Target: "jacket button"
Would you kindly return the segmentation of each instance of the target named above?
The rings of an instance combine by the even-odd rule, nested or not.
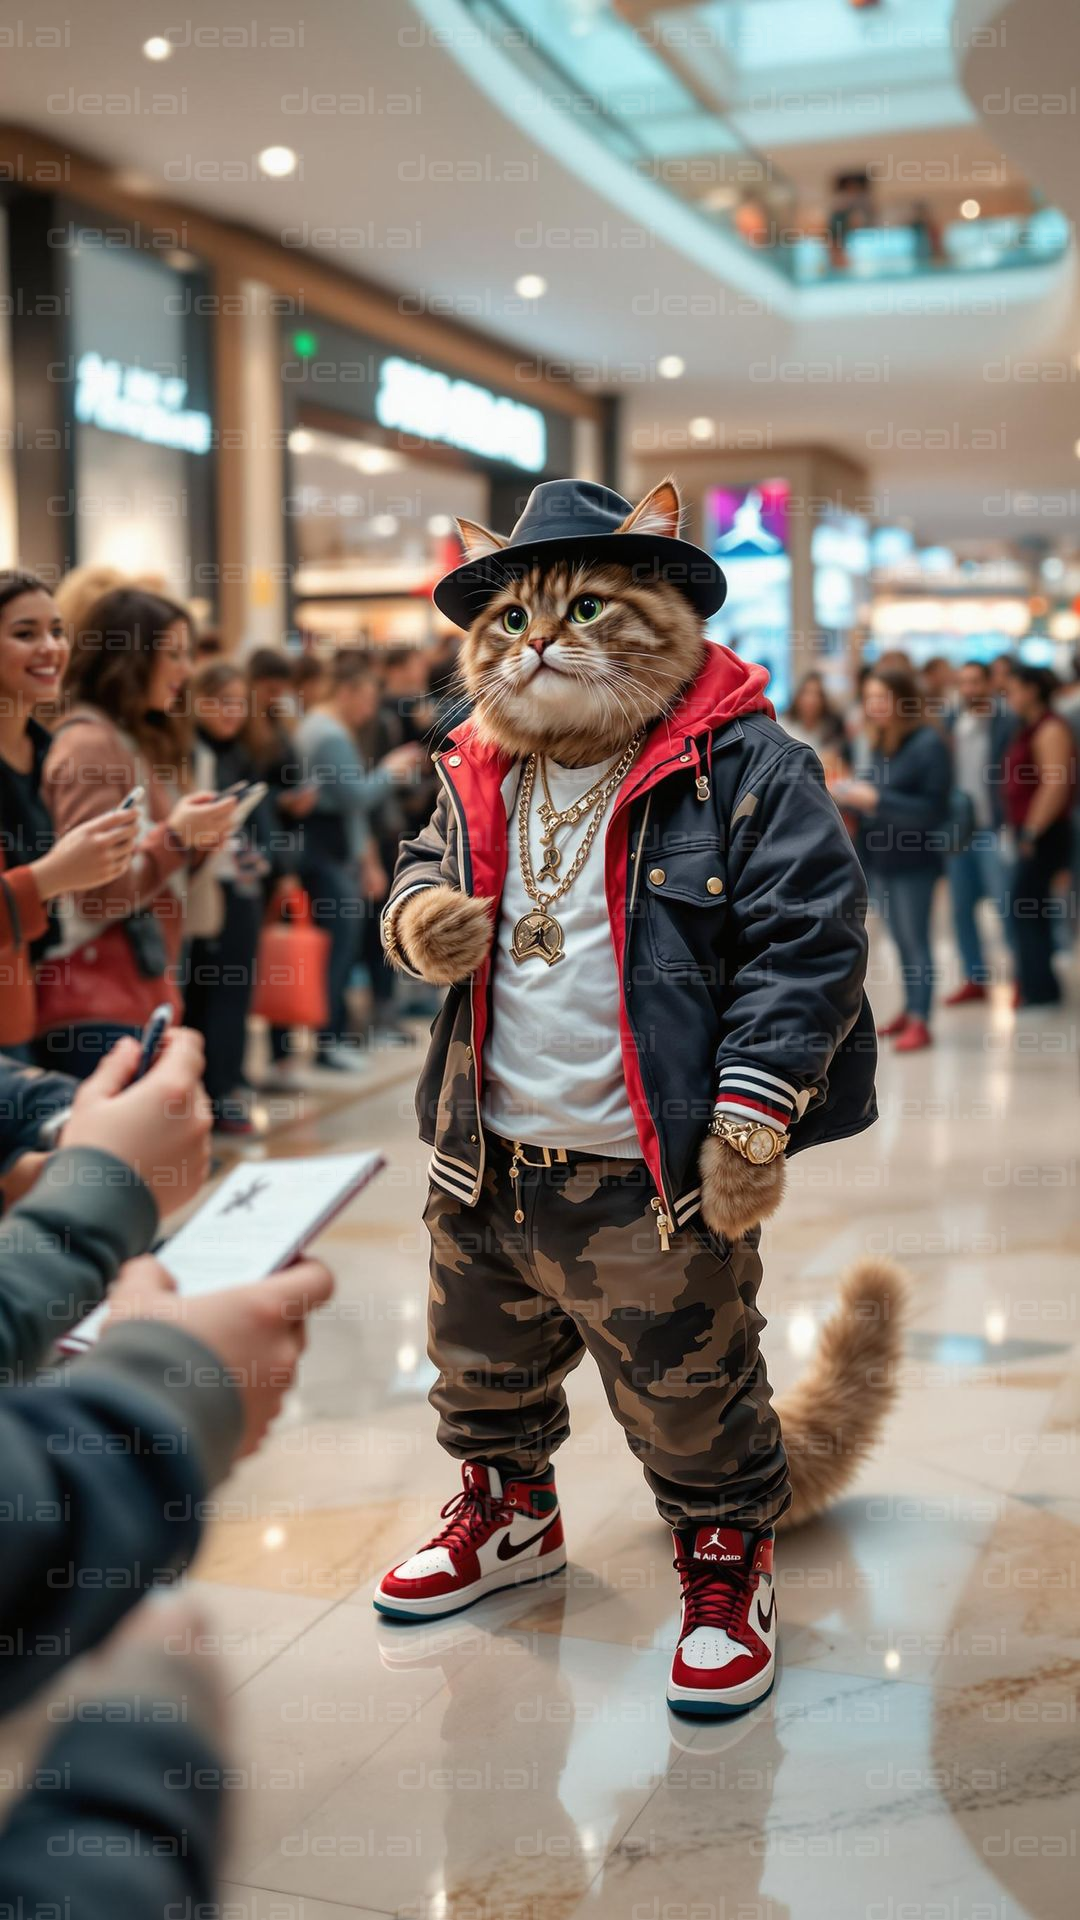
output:
[[[650,870],[649,875],[649,879],[651,883],[658,886],[664,884],[666,877],[666,872],[664,868],[657,867]]]
[[[458,767],[461,763],[461,755],[455,754],[448,757],[448,764],[453,767]]]
[[[471,1144],[478,1144],[478,1136],[474,1133],[470,1133],[469,1139]]]
[[[473,1058],[473,1051],[470,1045],[465,1048],[465,1058],[467,1063],[471,1063]]]
[[[724,889],[724,884],[723,880],[715,876],[708,878],[706,885],[707,892],[712,895],[717,896],[723,893]]]

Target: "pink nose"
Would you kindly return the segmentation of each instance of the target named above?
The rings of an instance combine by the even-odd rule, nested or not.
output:
[[[531,647],[541,656],[546,648],[556,636],[535,631],[529,638],[527,644]]]

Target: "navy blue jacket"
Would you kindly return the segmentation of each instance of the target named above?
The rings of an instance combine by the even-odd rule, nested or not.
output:
[[[941,871],[944,854],[953,848],[950,807],[953,778],[951,748],[936,728],[926,723],[909,734],[891,756],[875,750],[860,774],[880,790],[878,809],[860,818],[859,852],[867,871],[894,874],[922,870]]]
[[[815,754],[759,709],[718,720],[715,693],[726,663],[710,659],[676,711],[655,727],[613,804],[604,849],[608,905],[622,991],[620,1026],[626,1087],[645,1158],[670,1217],[682,1225],[700,1202],[698,1155],[724,1069],[743,1067],[776,1076],[799,1097],[789,1152],[859,1132],[876,1118],[874,1022],[862,988],[866,966],[865,881]],[[383,922],[401,897],[419,886],[443,883],[498,901],[508,860],[505,782],[515,767],[467,726],[435,760],[443,788],[432,822],[402,848]],[[433,1146],[431,1177],[471,1205],[479,1196],[485,1163],[479,1079],[488,1013],[490,961],[469,981],[451,988],[437,1021],[416,1097],[421,1136]]]

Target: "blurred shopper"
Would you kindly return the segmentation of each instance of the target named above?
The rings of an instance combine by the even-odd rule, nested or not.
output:
[[[834,266],[842,268],[848,266],[848,240],[851,232],[874,227],[879,223],[872,182],[866,170],[858,169],[837,174],[833,181],[833,197],[827,221],[831,258]]]
[[[293,669],[293,687],[297,716],[301,717],[327,697],[330,690],[330,676],[327,662],[321,654],[309,652],[302,654],[296,659]]]
[[[1073,734],[1074,752],[1080,768],[1080,649],[1075,649],[1072,656],[1073,679],[1055,700],[1055,709],[1066,722]],[[1078,780],[1074,795],[1071,817],[1072,840],[1071,863],[1074,914],[1080,902],[1080,780]]]
[[[51,737],[34,716],[41,702],[55,703],[69,655],[69,644],[58,607],[45,585],[31,573],[0,572],[0,1049],[25,1055],[38,1027],[33,967],[60,933],[53,903],[76,887],[109,882],[130,864],[139,822],[114,810],[76,828],[58,841],[40,788]]]
[[[419,751],[413,743],[396,747],[372,770],[363,766],[356,735],[375,718],[379,696],[378,680],[366,655],[344,650],[334,657],[329,697],[306,715],[297,732],[297,746],[318,797],[306,824],[299,873],[311,899],[314,921],[327,930],[331,939],[328,986],[330,1025],[317,1039],[316,1064],[338,1071],[354,1069],[361,1063],[350,1040],[345,991],[361,950],[362,903],[384,899],[389,884],[371,822],[373,811],[395,783],[406,784],[417,766]]]
[[[970,661],[960,669],[958,690],[960,707],[950,726],[954,759],[954,786],[970,802],[972,830],[970,843],[951,852],[948,863],[955,932],[963,973],[963,984],[945,999],[945,1006],[956,1006],[986,1000],[989,974],[975,912],[980,901],[990,901],[1004,920],[1006,913],[1007,878],[1001,843],[1005,752],[1016,730],[1016,719],[992,691],[989,669],[982,661]]]
[[[122,572],[114,567],[96,564],[88,564],[71,569],[59,583],[55,592],[55,599],[70,642],[87,626],[91,609],[107,594],[129,584]]]
[[[904,992],[904,1010],[878,1028],[879,1033],[894,1040],[896,1052],[913,1052],[931,1045],[929,1022],[933,985],[930,921],[935,884],[942,873],[952,778],[950,751],[938,729],[924,721],[921,692],[912,673],[899,669],[878,667],[866,678],[863,695],[869,756],[861,777],[833,783],[832,792],[840,807],[858,816],[858,843],[873,903],[898,948]]]
[[[220,903],[215,928],[192,939],[189,951],[185,1016],[187,1023],[201,1033],[206,1044],[205,1086],[213,1108],[215,1128],[226,1135],[245,1136],[254,1132],[245,1094],[244,1058],[258,944],[263,914],[263,881],[270,867],[252,838],[256,828],[251,824],[206,864]],[[200,669],[192,679],[192,712],[195,728],[194,769],[199,785],[221,792],[255,780],[255,770],[243,738],[248,716],[248,686],[242,667],[222,659]]]
[[[991,690],[995,697],[999,697],[1003,700],[1007,699],[1009,678],[1016,656],[1006,652],[996,656],[990,661],[988,669]]]
[[[918,677],[923,696],[923,709],[925,718],[940,727],[947,728],[955,717],[957,707],[956,676],[952,663],[945,656],[932,656],[921,667]]]
[[[1010,883],[1013,942],[1017,966],[1017,1005],[1031,1007],[1057,1004],[1063,996],[1051,963],[1054,950],[1054,880],[1071,867],[1071,816],[1077,784],[1077,759],[1073,735],[1066,721],[1051,709],[1058,683],[1052,671],[1017,661],[1012,662],[1007,685],[1007,700],[1020,725],[1006,752],[1004,766],[1005,818],[1016,853]]]
[[[137,1033],[157,1005],[167,1001],[180,1011],[175,974],[182,939],[187,878],[195,866],[226,839],[234,810],[233,800],[189,789],[186,728],[177,714],[188,682],[190,635],[186,614],[178,605],[138,589],[121,588],[100,599],[76,637],[66,681],[67,708],[45,761],[42,791],[58,834],[110,812],[137,787],[143,789],[136,810],[142,836],[124,873],[77,891],[57,948],[38,973],[38,1054],[44,1064],[84,1077],[121,1034]]]
[[[844,718],[829,702],[823,677],[819,672],[811,671],[804,675],[795,690],[790,707],[783,717],[783,726],[790,735],[813,748],[818,755],[828,775],[837,775],[848,763],[849,757]]]
[[[435,805],[438,784],[430,752],[437,711],[429,690],[429,655],[420,647],[389,648],[379,659],[381,694],[378,711],[370,730],[369,764],[377,764],[397,747],[412,744],[418,758],[411,783],[388,792],[372,812],[381,863],[387,875],[392,875],[402,840],[413,836],[429,820]],[[363,926],[362,958],[371,982],[373,1030],[401,1037],[407,1034],[394,1017],[398,981],[384,954],[379,929],[379,920],[387,895],[372,898]],[[422,982],[409,993],[408,1006],[433,1014],[439,1001]]]

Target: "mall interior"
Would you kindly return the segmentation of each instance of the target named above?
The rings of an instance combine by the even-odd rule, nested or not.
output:
[[[246,9],[97,0],[80,10],[0,9],[0,1414],[0,1911],[37,1920],[1071,1920],[1080,1872],[1080,969],[1080,168],[1080,12],[1065,0],[256,0]],[[575,539],[608,542],[543,614],[543,561],[490,558],[552,535],[574,480]],[[661,627],[617,650],[650,609],[693,638],[692,665],[651,708]],[[610,585],[638,502],[649,584]],[[563,719],[505,743],[525,700]]]

